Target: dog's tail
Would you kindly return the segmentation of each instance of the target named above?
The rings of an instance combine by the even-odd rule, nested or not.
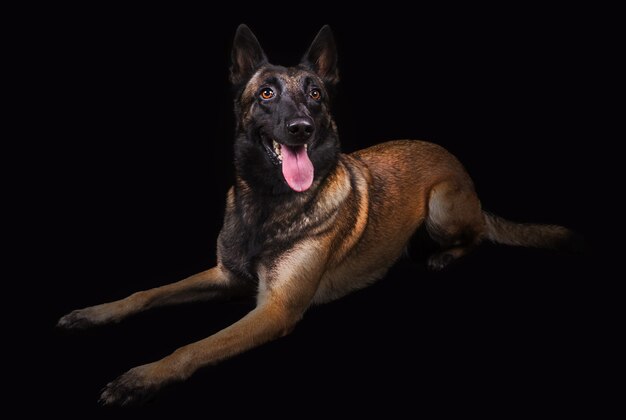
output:
[[[583,240],[578,234],[564,227],[556,225],[528,224],[515,223],[485,212],[483,213],[486,224],[486,238],[494,242],[507,245],[550,249],[574,253],[581,253],[583,250]]]

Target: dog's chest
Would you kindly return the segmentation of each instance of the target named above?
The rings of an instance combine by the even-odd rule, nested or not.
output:
[[[270,263],[291,248],[296,243],[306,237],[315,234],[315,228],[319,223],[319,218],[315,215],[304,211],[294,212],[282,212],[278,209],[268,212],[259,210],[245,216],[241,212],[233,211],[227,212],[224,225],[218,240],[218,253],[221,264],[236,275],[249,281],[258,282],[257,269],[260,263]]]

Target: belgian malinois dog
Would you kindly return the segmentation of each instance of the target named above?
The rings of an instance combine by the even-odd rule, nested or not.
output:
[[[245,24],[237,29],[233,46],[230,79],[235,88],[236,137],[235,142],[236,183],[228,192],[225,218],[217,245],[217,266],[176,283],[134,294],[124,299],[71,312],[59,320],[59,327],[74,330],[118,321],[136,313],[159,306],[253,294],[258,302],[254,310],[232,325],[203,340],[182,347],[161,360],[133,368],[106,386],[101,395],[101,403],[123,405],[145,400],[167,384],[186,379],[201,367],[213,364],[289,333],[310,306],[338,299],[381,278],[402,253],[414,232],[421,226],[441,248],[426,261],[434,271],[443,268],[486,239],[503,244],[551,248],[567,248],[573,232],[559,226],[516,224],[483,212],[471,179],[459,161],[440,146],[422,141],[401,140],[384,143],[349,155],[340,153],[336,126],[330,112],[330,95],[339,78],[335,43],[329,26],[323,26],[298,66],[288,68],[270,64],[255,36]]]

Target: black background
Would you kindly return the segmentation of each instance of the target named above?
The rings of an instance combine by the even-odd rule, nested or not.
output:
[[[215,243],[223,215],[225,195],[234,178],[232,163],[233,105],[228,81],[229,51],[237,24],[247,22],[274,63],[295,65],[321,26],[330,22],[338,44],[342,81],[333,107],[345,152],[393,139],[414,138],[438,142],[458,157],[471,174],[485,209],[512,220],[564,224],[590,238],[587,213],[586,141],[590,134],[587,74],[591,58],[586,25],[562,10],[395,10],[392,17],[366,10],[344,18],[321,10],[279,14],[276,4],[267,10],[208,14],[190,10],[80,10],[80,18],[62,18],[47,26],[37,54],[42,99],[37,103],[48,142],[38,150],[44,169],[39,181],[40,225],[35,247],[45,268],[39,291],[44,331],[38,376],[46,390],[43,402],[53,412],[95,414],[99,388],[131,367],[159,359],[180,346],[202,338],[234,322],[253,307],[253,302],[208,303],[155,310],[120,323],[79,334],[63,334],[53,328],[59,317],[74,309],[121,298],[135,291],[175,281],[215,265]],[[279,412],[296,403],[301,410],[356,409],[405,409],[416,413],[428,406],[485,410],[534,411],[544,403],[549,411],[583,407],[588,366],[584,364],[591,298],[581,280],[588,258],[486,244],[444,273],[430,274],[419,260],[402,259],[379,284],[336,302],[311,309],[292,335],[200,372],[184,384],[167,389],[148,409],[178,408],[214,410]]]

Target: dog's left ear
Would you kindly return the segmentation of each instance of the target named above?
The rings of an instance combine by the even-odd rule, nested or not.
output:
[[[339,77],[337,65],[337,53],[336,46],[332,32],[329,25],[325,25],[321,29],[302,59],[301,64],[306,67],[311,69],[317,73],[327,85],[331,86],[335,84],[339,81]]]

